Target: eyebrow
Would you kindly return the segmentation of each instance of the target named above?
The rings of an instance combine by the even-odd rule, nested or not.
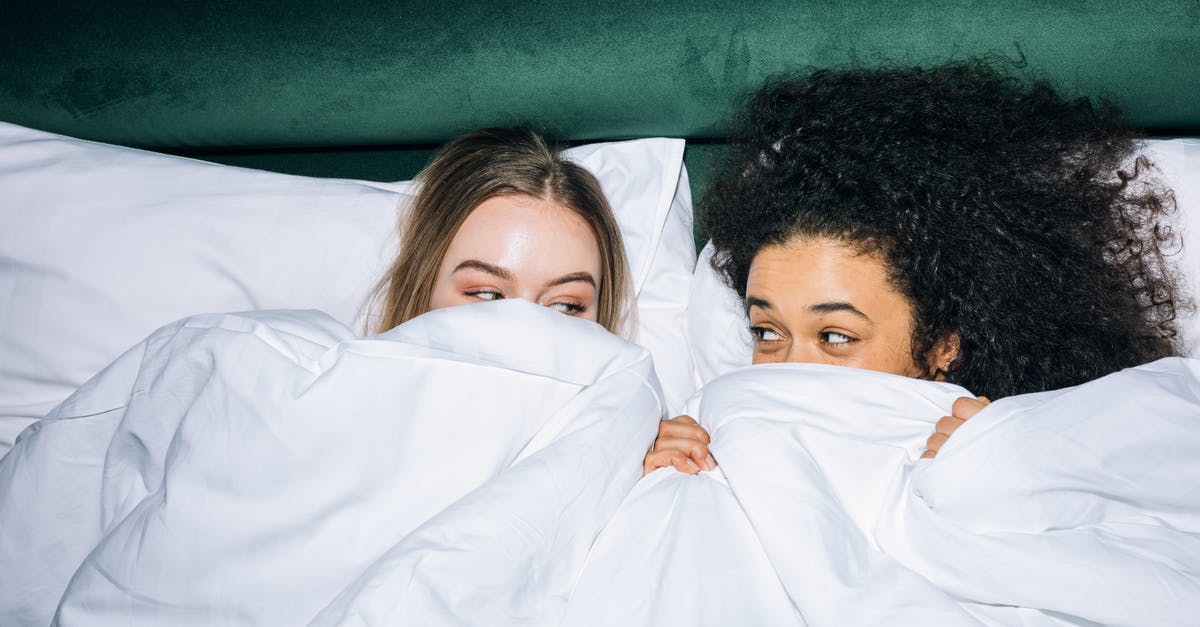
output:
[[[809,308],[811,312],[820,314],[841,311],[845,311],[862,318],[868,322],[874,322],[866,314],[851,304],[846,302],[828,302],[811,305]]]
[[[871,318],[852,304],[845,302],[826,302],[812,305],[808,308],[810,312],[818,314],[829,313],[839,311],[844,311],[862,318],[866,321],[873,324]],[[773,305],[765,299],[753,296],[746,296],[746,310],[748,315],[750,309],[756,307],[767,310],[774,310]]]
[[[573,282],[584,282],[590,284],[594,289],[596,286],[596,281],[591,273],[581,271],[561,276],[549,282],[546,287],[553,287]]]
[[[757,297],[748,295],[745,300],[747,315],[750,309],[756,307],[763,309],[769,310],[773,309],[773,305],[767,300]]]
[[[479,260],[470,259],[462,262],[456,266],[453,272],[455,273],[465,269],[472,269],[484,272],[508,281],[513,280],[513,275],[511,271],[505,268]],[[545,287],[553,287],[574,282],[585,282],[596,288],[596,281],[592,274],[588,272],[582,271],[561,276],[549,282]]]
[[[469,259],[462,262],[455,267],[453,274],[465,269],[472,269],[484,272],[508,281],[513,280],[513,275],[511,271],[505,268],[474,259]]]

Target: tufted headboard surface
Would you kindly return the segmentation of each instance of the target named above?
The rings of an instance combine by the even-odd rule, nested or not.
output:
[[[928,62],[986,54],[1024,60],[1019,72],[1050,80],[1068,92],[1112,98],[1126,109],[1129,121],[1153,135],[1200,135],[1200,1],[1172,0],[1148,3],[1108,0],[1050,2],[1031,0],[1003,3],[966,0],[916,0],[904,3],[739,0],[420,2],[183,0],[178,2],[120,0],[67,2],[17,2],[0,9],[0,120],[74,136],[301,174],[405,179],[422,164],[432,146],[468,128],[531,121],[568,140],[583,140],[665,135],[699,140],[687,156],[694,172],[705,161],[737,98],[770,74],[803,66]]]

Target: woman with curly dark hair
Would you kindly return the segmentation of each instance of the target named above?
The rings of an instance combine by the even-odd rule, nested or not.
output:
[[[754,362],[813,362],[851,366],[949,382],[994,397],[1062,388],[1177,353],[1175,314],[1182,300],[1163,250],[1172,238],[1162,219],[1175,206],[1171,194],[1144,179],[1150,163],[1136,153],[1135,137],[1111,103],[1065,98],[1044,82],[1031,83],[1001,72],[983,60],[925,68],[826,70],[772,80],[754,94],[735,128],[732,149],[700,203],[700,219],[714,246],[713,266],[745,301],[754,339]],[[645,470],[671,464],[686,472],[712,466],[703,429],[685,417],[664,423]],[[930,440],[928,457],[983,403],[960,402]]]

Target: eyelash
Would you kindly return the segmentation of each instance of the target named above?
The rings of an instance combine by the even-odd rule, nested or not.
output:
[[[464,293],[470,296],[479,297],[483,300],[499,300],[505,298],[504,294],[497,290],[489,289],[479,289],[477,290],[469,290]],[[482,294],[490,294],[494,296],[491,298],[481,298]]]
[[[858,340],[844,333],[829,331],[824,331],[819,333],[820,341],[823,345],[830,346],[836,348],[843,348],[858,341]],[[828,336],[839,336],[845,340],[835,342],[828,339]]]
[[[551,303],[550,307],[553,308],[560,306],[565,307],[566,311],[560,312],[569,315],[579,315],[586,311],[586,307],[581,304],[569,302],[560,302]]]
[[[779,341],[776,339],[772,339],[768,340],[762,336],[766,333],[771,333],[778,336],[782,336],[780,333],[767,327],[752,325],[749,330],[754,339],[755,342],[764,342]]]
[[[844,333],[829,331],[823,331],[818,334],[819,340],[823,345],[837,349],[847,347],[859,340]],[[778,341],[778,339],[766,339],[763,334],[769,333],[780,336],[779,332],[769,328],[755,325],[748,328],[750,332],[756,342],[769,342]],[[838,336],[845,341],[831,341],[829,336]]]
[[[587,307],[579,303],[561,301],[559,302],[551,303],[549,307],[567,315],[576,316],[580,315],[587,311]],[[501,300],[506,298],[502,292],[492,289],[479,289],[475,290],[467,290],[465,294],[487,301]],[[493,294],[492,298],[485,298],[481,295]],[[566,310],[558,310],[557,307],[562,307]]]

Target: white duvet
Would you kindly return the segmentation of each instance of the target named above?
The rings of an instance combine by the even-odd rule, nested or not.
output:
[[[0,464],[0,625],[169,625],[305,625],[325,609],[322,619],[359,624],[382,612],[411,624],[547,624],[556,621],[594,536],[641,474],[641,459],[664,412],[648,353],[590,324],[524,302],[508,301],[434,311],[376,338],[360,339],[320,312],[289,312],[198,316],[161,329],[93,379],[21,438]],[[387,585],[386,595],[365,603],[377,585]]]
[[[782,365],[745,368],[709,383],[693,410],[711,434],[719,469],[695,477],[660,469],[638,484],[596,542],[563,621],[568,625],[1091,625],[1196,625],[1200,617],[1200,361],[1169,358],[1067,390],[1008,398],[995,402],[958,430],[933,461],[918,459],[934,423],[965,390],[954,386],[826,366]]]
[[[785,365],[746,367],[708,384],[690,408],[711,433],[719,470],[691,477],[663,469],[639,481],[640,461],[664,411],[647,353],[593,326],[526,303],[507,301],[432,312],[377,338],[358,339],[324,315],[307,312],[201,316],[164,328],[120,359],[29,432],[0,464],[0,625],[127,625],[1188,625],[1200,614],[1200,361],[1171,358],[1067,390],[998,400],[962,427],[933,461],[917,459],[934,422],[965,389],[835,366]]]

